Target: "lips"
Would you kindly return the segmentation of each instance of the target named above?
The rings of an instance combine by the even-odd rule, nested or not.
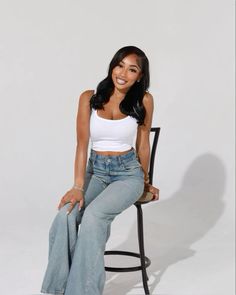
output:
[[[116,78],[117,83],[121,85],[124,85],[127,81],[123,79],[119,78]]]

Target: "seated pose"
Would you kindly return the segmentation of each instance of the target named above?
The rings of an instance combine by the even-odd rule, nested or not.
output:
[[[155,187],[149,184],[148,173],[150,154],[149,136],[152,123],[153,107],[153,97],[147,90],[149,86],[149,62],[144,52],[135,46],[127,46],[118,50],[111,61],[107,77],[98,84],[96,91],[88,90],[82,93],[79,99],[77,118],[77,143],[74,168],[74,185],[61,199],[58,206],[59,210],[52,223],[49,233],[49,252],[48,263],[41,290],[42,293],[71,295],[102,295],[105,282],[104,256],[105,246],[110,234],[110,226],[115,217],[138,200],[145,190],[153,193],[153,200],[158,200],[160,191]],[[89,140],[91,140],[91,147],[89,158],[87,158]]]

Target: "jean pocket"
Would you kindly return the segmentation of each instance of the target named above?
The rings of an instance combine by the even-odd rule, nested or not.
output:
[[[128,161],[123,161],[123,164],[126,170],[130,170],[140,168],[142,167],[140,163],[137,159],[133,159]]]

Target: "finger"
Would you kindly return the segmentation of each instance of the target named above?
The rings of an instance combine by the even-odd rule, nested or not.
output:
[[[81,199],[79,202],[79,206],[78,204],[79,208],[79,212],[80,211],[84,204],[84,199]]]
[[[155,195],[154,193],[153,201],[160,199],[159,198],[159,194],[157,192]]]
[[[61,200],[58,206],[58,209],[62,209],[60,208],[63,207],[66,202],[65,199],[65,195]]]
[[[61,200],[58,206],[58,210],[62,209],[60,208],[64,206],[65,202],[66,201]]]
[[[68,196],[69,198],[68,194],[65,194],[62,198],[59,205],[58,204],[58,209],[62,209],[60,208],[62,207],[67,203],[69,202]]]
[[[149,191],[154,194],[156,194],[156,190],[154,188],[150,188]]]

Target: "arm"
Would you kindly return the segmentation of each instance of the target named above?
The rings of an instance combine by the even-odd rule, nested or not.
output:
[[[138,155],[138,157],[145,175],[145,180],[148,180],[148,175],[150,156],[150,143],[149,139],[150,131],[152,124],[153,111],[154,107],[153,98],[151,94],[150,93],[146,93],[143,99],[143,104],[145,108],[146,112],[146,115],[144,121],[144,125],[139,126],[138,128],[136,142],[136,151]]]
[[[77,142],[75,159],[74,168],[74,185],[62,198],[58,207],[59,210],[62,207],[67,203],[70,203],[67,213],[69,214],[74,207],[77,202],[79,202],[79,209],[83,206],[84,201],[83,194],[83,189],[85,178],[86,167],[87,159],[87,152],[89,140],[90,133],[89,129],[90,119],[90,107],[89,102],[92,95],[93,91],[89,90],[82,93],[79,99],[78,111],[77,116],[76,122],[77,136]]]
[[[86,171],[87,155],[88,146],[90,133],[89,134],[90,114],[90,107],[89,102],[90,98],[93,94],[93,91],[89,90],[84,92],[83,92],[80,97],[79,102],[76,125],[77,135],[77,142],[75,159],[74,166],[74,184],[80,187],[84,186],[85,175]]]

